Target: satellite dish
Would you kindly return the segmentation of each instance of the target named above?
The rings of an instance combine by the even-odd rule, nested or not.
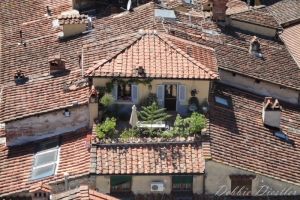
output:
[[[128,12],[131,8],[132,4],[131,0],[128,0],[127,7]]]

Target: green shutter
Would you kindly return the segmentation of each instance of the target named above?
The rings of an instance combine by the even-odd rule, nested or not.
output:
[[[172,183],[175,184],[181,184],[185,183],[186,184],[190,183],[193,184],[193,176],[172,176]]]
[[[113,186],[122,184],[127,182],[131,182],[131,176],[111,176],[110,179],[110,185]]]

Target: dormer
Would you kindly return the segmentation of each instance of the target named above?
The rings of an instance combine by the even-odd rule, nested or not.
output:
[[[51,55],[48,59],[50,71],[50,75],[51,74],[65,70],[65,64],[66,60],[64,58],[63,59],[59,53],[58,55],[52,56]]]
[[[70,15],[61,15],[58,17],[58,21],[59,23],[63,28],[63,37],[66,37],[78,34],[83,32],[86,31],[88,22],[88,15],[72,14]]]

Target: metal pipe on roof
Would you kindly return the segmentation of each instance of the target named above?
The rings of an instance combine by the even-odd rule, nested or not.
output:
[[[82,47],[81,55],[82,69],[82,78],[83,76],[83,45]]]

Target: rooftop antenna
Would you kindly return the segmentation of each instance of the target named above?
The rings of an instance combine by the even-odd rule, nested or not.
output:
[[[20,30],[19,34],[20,32],[20,43],[17,44],[19,45],[25,45],[25,44],[22,40],[22,30]]]
[[[250,0],[247,0],[247,5],[249,10],[250,4]]]
[[[49,7],[50,6],[46,6],[47,10],[47,13],[45,14],[46,18],[47,16],[51,16],[51,13]]]
[[[131,0],[128,0],[127,7],[127,9],[124,9],[123,7],[119,7],[123,10],[125,10],[130,11],[132,4]]]

